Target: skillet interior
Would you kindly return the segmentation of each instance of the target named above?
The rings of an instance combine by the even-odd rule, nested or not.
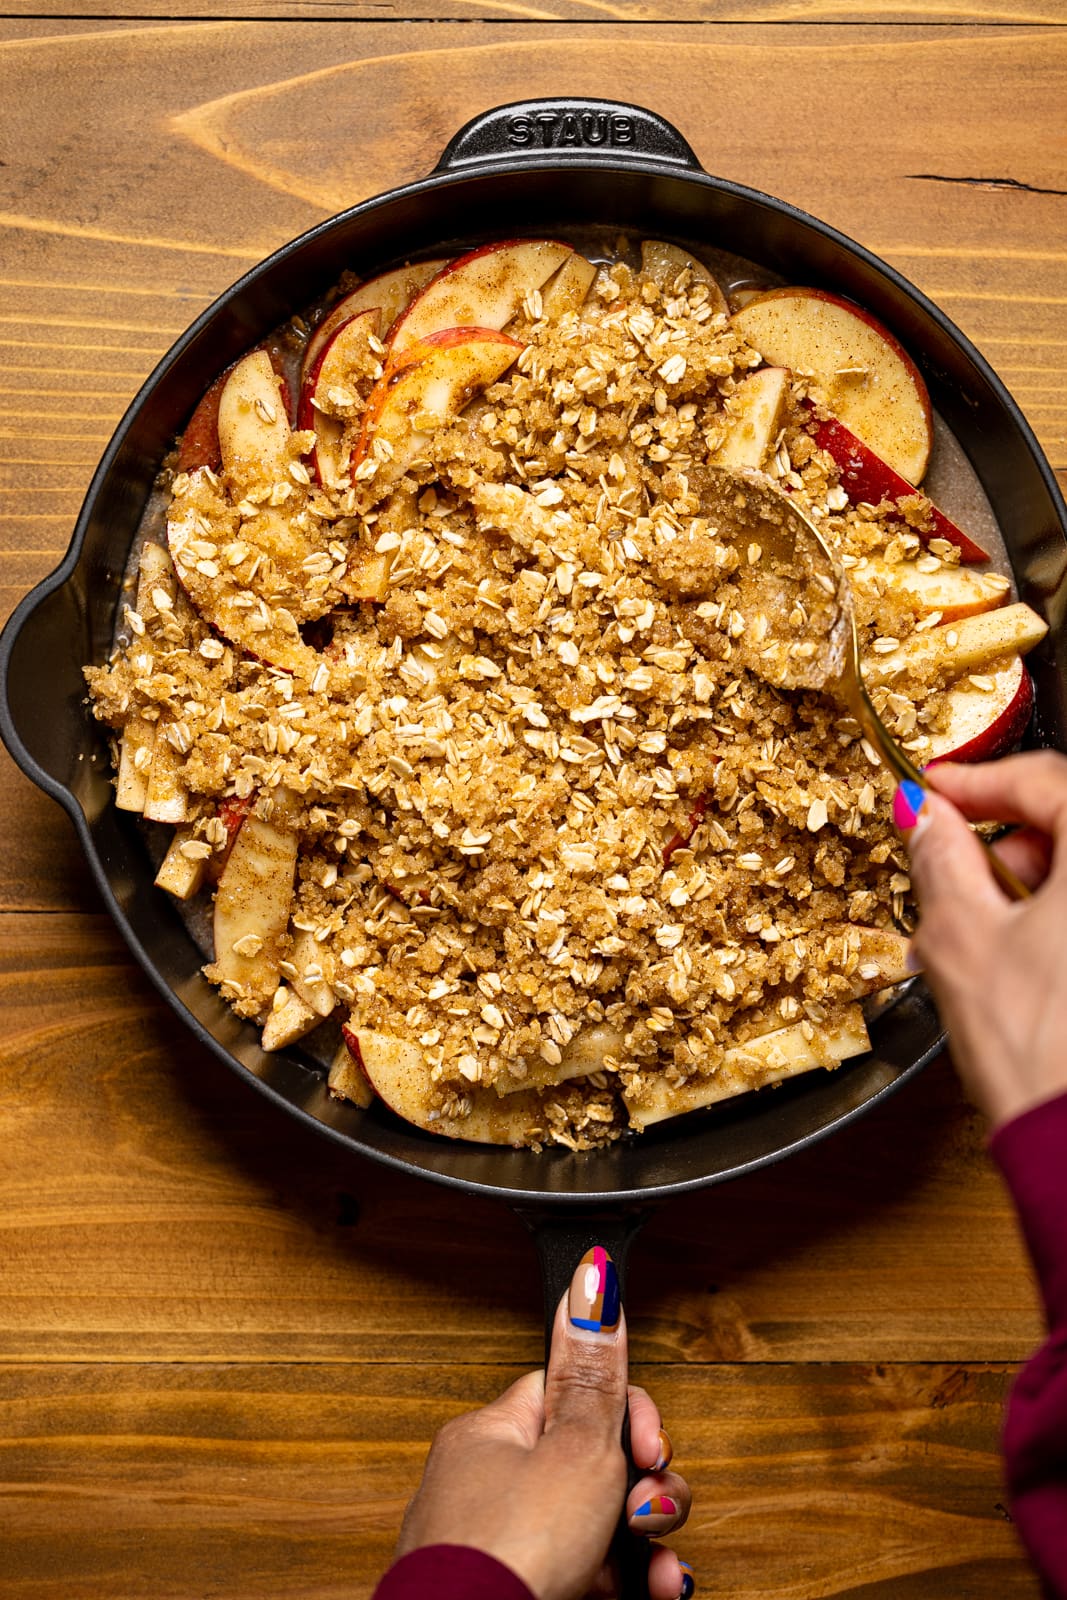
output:
[[[517,1151],[459,1144],[423,1134],[376,1107],[366,1112],[333,1101],[297,1051],[264,1055],[255,1030],[234,1016],[199,972],[201,958],[166,896],[156,890],[135,820],[115,810],[106,737],[87,712],[81,665],[105,659],[112,638],[117,591],[129,546],[160,462],[206,386],[221,369],[299,307],[313,302],[349,267],[368,275],[406,257],[433,254],[515,234],[564,234],[585,228],[591,219],[637,236],[666,236],[692,248],[721,245],[793,280],[833,288],[859,301],[887,324],[919,362],[937,407],[968,453],[998,517],[1022,597],[1049,618],[1051,633],[1032,665],[1038,697],[1034,742],[1067,746],[1067,641],[1064,620],[1066,511],[1031,433],[1004,388],[944,317],[896,275],[841,236],[779,202],[695,172],[617,153],[610,157],[566,157],[437,175],[341,215],[288,246],[239,282],[193,325],[134,400],[93,480],[67,560],[17,611],[0,644],[7,699],[0,709],[0,730],[27,773],[71,813],[102,893],[132,949],[162,993],[220,1059],[243,1070],[278,1104],[361,1153],[449,1183],[491,1189],[519,1203],[635,1201],[733,1177],[811,1142],[871,1106],[936,1053],[941,1034],[933,1007],[918,984],[877,1024],[874,1054],[831,1074],[818,1074],[588,1154]]]

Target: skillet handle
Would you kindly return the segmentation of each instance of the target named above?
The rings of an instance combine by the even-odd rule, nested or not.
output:
[[[587,1212],[571,1216],[515,1209],[531,1231],[541,1267],[544,1297],[546,1366],[549,1352],[556,1309],[582,1256],[597,1243],[609,1251],[618,1271],[620,1291],[625,1302],[626,1272],[630,1246],[650,1213],[643,1210],[607,1213]],[[618,1600],[648,1600],[647,1576],[650,1553],[649,1542],[632,1534],[621,1515],[609,1550],[617,1568],[620,1586]],[[626,1495],[643,1474],[631,1461],[629,1414],[628,1408],[622,1422],[621,1443],[627,1463]]]
[[[514,102],[491,109],[472,119],[451,138],[435,169],[436,173],[500,162],[528,164],[569,157],[617,159],[621,156],[682,167],[699,172],[704,171],[688,142],[672,124],[653,112],[632,104],[584,97],[563,97]]]

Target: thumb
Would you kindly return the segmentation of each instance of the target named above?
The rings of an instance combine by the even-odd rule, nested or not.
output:
[[[626,1327],[622,1313],[617,1269],[608,1251],[596,1245],[584,1254],[574,1273],[568,1293],[557,1308],[545,1387],[546,1434],[562,1427],[581,1429],[584,1448],[613,1446],[618,1449],[627,1396],[628,1360]]]
[[[939,934],[973,925],[1003,906],[1004,899],[992,875],[985,851],[962,814],[943,796],[907,780],[898,787],[893,802],[893,820],[909,848],[912,881],[919,899],[922,925],[937,925]]]

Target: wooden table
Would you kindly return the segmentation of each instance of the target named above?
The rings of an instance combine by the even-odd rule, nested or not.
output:
[[[858,1],[366,0],[192,0],[173,23],[174,0],[103,0],[90,17],[55,0],[0,2],[0,286],[3,613],[59,559],[98,454],[145,374],[201,307],[262,255],[339,207],[428,170],[449,135],[479,108],[530,94],[575,91],[638,100],[679,125],[709,170],[778,194],[839,226],[891,261],[943,305],[1001,371],[1058,468],[1065,468],[1067,249],[1063,107],[1067,100],[1067,33],[1059,0]],[[351,1163],[283,1120],[191,1043],[139,974],[100,908],[66,819],[3,760],[0,852],[0,1135],[0,1593],[32,1600],[368,1595],[385,1564],[433,1429],[539,1359],[540,1313],[534,1259],[518,1223],[502,1210]],[[660,1397],[697,1505],[679,1542],[707,1592],[732,1597],[1012,1600],[1037,1593],[1002,1502],[996,1430],[1011,1372],[1039,1337],[1039,1315],[1008,1202],[984,1154],[982,1129],[942,1062],[851,1132],[765,1174],[660,1213],[636,1251],[629,1302],[637,1377]]]

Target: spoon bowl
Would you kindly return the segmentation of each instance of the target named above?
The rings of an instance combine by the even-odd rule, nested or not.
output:
[[[850,585],[839,557],[812,520],[771,478],[758,471],[709,466],[702,469],[699,484],[703,511],[713,525],[717,542],[733,552],[732,578],[745,628],[733,646],[740,662],[776,689],[822,691],[839,701],[856,720],[866,740],[899,783],[908,782],[927,792],[930,786],[882,722],[865,684]],[[1011,898],[1024,898],[1030,892],[983,839],[995,879]]]

